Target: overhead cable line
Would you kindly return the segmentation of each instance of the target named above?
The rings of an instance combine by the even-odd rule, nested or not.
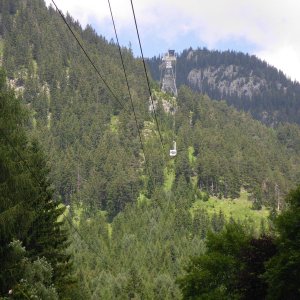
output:
[[[150,82],[147,71],[144,57],[142,47],[139,33],[138,28],[135,12],[132,0],[130,0],[131,2],[131,6],[134,19],[135,26],[139,43],[140,50],[142,58],[144,70],[147,82],[148,90],[149,90],[150,98],[152,105],[154,113],[155,120],[157,127],[163,151],[163,157],[165,152],[163,141],[161,132],[159,126],[157,116],[153,99],[150,84]]]
[[[52,2],[58,12],[66,25],[75,39],[89,61],[100,78],[107,88],[114,98],[121,106],[125,111],[129,112],[124,106],[123,104],[116,95],[103,76],[95,65],[94,63],[85,49],[82,44],[77,37],[71,27],[68,23],[64,15],[59,9],[56,4],[54,0],[52,0]]]
[[[20,153],[13,144],[8,137],[2,128],[0,128],[0,130],[2,133],[4,138],[19,158],[23,163],[23,164],[32,176],[34,180],[41,189],[41,194],[49,195],[44,189],[43,185],[40,181],[36,174],[32,171],[30,167]],[[69,219],[67,215],[63,212],[62,214],[66,219],[70,225],[86,245],[89,250],[91,251],[102,260],[103,258],[99,256],[99,253],[85,240],[83,236],[75,226],[73,225],[72,220]]]
[[[141,133],[139,127],[135,110],[134,106],[131,92],[130,88],[127,74],[121,49],[115,24],[115,23],[112,11],[110,0],[108,0],[108,3],[110,11],[112,21],[114,29],[116,39],[120,56],[121,61],[123,69],[127,87],[131,104],[132,109],[134,116],[137,129],[141,146],[142,151],[144,155],[146,167],[147,170],[150,178],[153,183],[154,184],[149,168],[145,152],[145,148],[142,140]]]

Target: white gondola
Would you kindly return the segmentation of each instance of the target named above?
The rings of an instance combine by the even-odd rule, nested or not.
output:
[[[176,144],[176,143],[177,142],[173,141],[173,149],[170,150],[170,156],[173,157],[177,155]]]

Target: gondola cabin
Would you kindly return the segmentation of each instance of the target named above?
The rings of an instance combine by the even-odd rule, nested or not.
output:
[[[175,157],[177,154],[176,143],[177,142],[173,141],[173,149],[170,149],[170,157]]]

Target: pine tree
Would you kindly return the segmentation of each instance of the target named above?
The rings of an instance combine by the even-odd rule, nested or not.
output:
[[[66,254],[67,238],[67,232],[62,229],[62,225],[57,219],[63,213],[63,208],[59,208],[59,202],[54,201],[48,178],[49,171],[46,166],[46,161],[36,141],[30,141],[27,137],[24,128],[26,114],[19,101],[15,97],[13,92],[5,86],[5,74],[1,70],[0,77],[0,169],[0,261],[1,266],[0,273],[0,294],[6,294],[8,290],[19,284],[20,279],[24,277],[26,268],[16,268],[21,262],[23,257],[14,255],[14,249],[10,244],[18,239],[25,248],[27,258],[31,261],[35,261],[44,256],[54,272],[51,280],[61,295],[66,294],[62,292],[66,284],[72,282],[68,279],[70,271],[70,257]]]
[[[59,217],[64,213],[65,207],[60,205],[60,202],[53,200],[53,192],[50,187],[50,183],[45,175],[49,173],[50,170],[46,167],[46,162],[38,144],[37,141],[33,141],[30,146],[31,157],[32,165],[30,166],[35,175],[34,176],[39,178],[39,185],[44,192],[39,202],[40,209],[36,213],[35,218],[28,231],[24,245],[29,252],[29,256],[34,259],[44,256],[51,265],[53,269],[53,282],[57,289],[60,295],[63,295],[67,285],[75,283],[71,275],[71,267],[70,256],[65,251],[68,245],[68,232],[64,225],[64,221],[58,221]]]
[[[16,259],[9,244],[15,239],[21,240],[25,238],[27,232],[34,218],[34,210],[32,206],[32,197],[36,191],[33,187],[27,170],[22,165],[21,158],[15,153],[22,153],[27,159],[26,146],[26,137],[24,132],[21,128],[24,123],[24,114],[19,104],[12,91],[8,90],[5,84],[5,74],[1,70],[0,77],[0,266],[0,293],[6,292],[13,282],[19,278],[13,278],[18,275],[13,272],[8,272],[11,266],[15,264]]]

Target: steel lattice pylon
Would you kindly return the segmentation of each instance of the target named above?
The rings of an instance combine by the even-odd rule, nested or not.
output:
[[[176,76],[176,59],[175,52],[174,50],[170,50],[163,56],[162,61],[163,61],[161,65],[160,64],[161,74],[161,89],[162,91],[167,92],[177,97]]]

